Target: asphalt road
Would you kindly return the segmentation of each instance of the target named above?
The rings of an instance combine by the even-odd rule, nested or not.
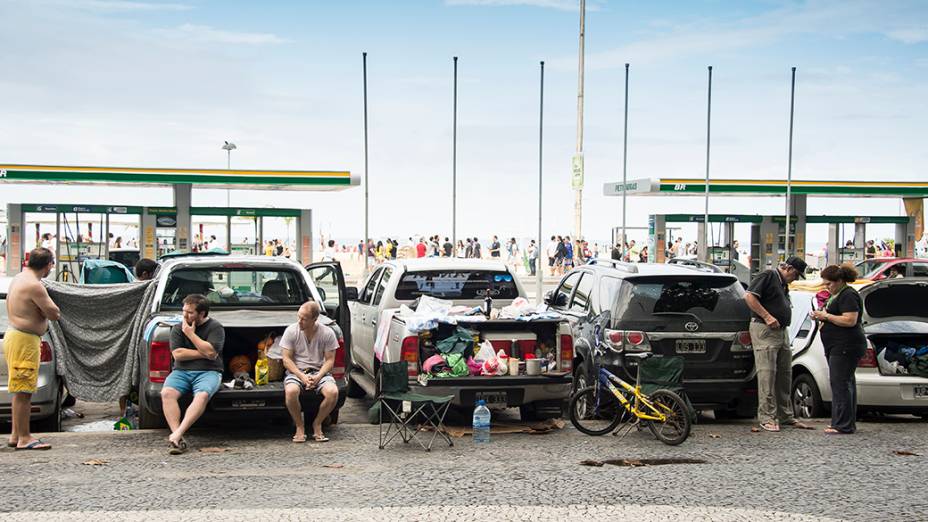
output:
[[[488,446],[475,446],[469,437],[455,438],[453,447],[437,444],[431,453],[397,442],[379,451],[377,427],[357,422],[366,405],[355,401],[347,406],[339,425],[330,429],[331,443],[291,444],[289,425],[257,425],[241,418],[201,427],[190,434],[191,452],[182,456],[166,455],[166,431],[151,431],[49,434],[54,450],[38,453],[0,450],[0,472],[5,478],[0,519],[37,521],[87,519],[145,520],[155,518],[230,520],[281,519],[544,520],[548,519],[593,520],[633,518],[643,520],[928,520],[928,498],[921,491],[928,468],[928,425],[908,416],[864,420],[855,436],[825,436],[823,419],[814,431],[790,429],[778,434],[752,432],[750,422],[720,422],[702,418],[689,440],[679,447],[664,446],[644,431],[624,438],[584,436],[569,426],[543,435],[493,435]],[[584,466],[582,460],[650,459],[699,459],[705,463],[644,466]],[[91,413],[80,422],[93,422],[95,413]],[[918,455],[896,455],[897,450]]]

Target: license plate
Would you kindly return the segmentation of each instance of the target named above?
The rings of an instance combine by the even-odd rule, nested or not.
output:
[[[477,391],[475,395],[475,400],[484,400],[487,405],[507,405],[507,393],[504,391]]]
[[[676,353],[685,354],[702,354],[706,353],[706,345],[705,340],[675,340],[675,349]]]
[[[266,401],[260,400],[238,400],[232,402],[232,407],[242,409],[250,409],[263,407],[266,405]]]
[[[914,398],[928,398],[928,385],[915,385],[913,391]]]

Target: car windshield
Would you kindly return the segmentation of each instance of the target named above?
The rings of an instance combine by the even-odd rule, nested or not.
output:
[[[247,307],[299,305],[311,298],[300,274],[293,270],[268,269],[262,270],[248,267],[230,266],[213,267],[179,268],[169,274],[161,303],[163,309],[181,309],[183,299],[189,294],[201,294],[206,296],[213,307]]]
[[[875,273],[888,262],[884,260],[865,260],[857,263],[855,267],[859,274],[862,274],[862,278],[869,278],[875,275]]]
[[[506,271],[464,270],[436,270],[409,272],[403,275],[398,284],[396,295],[396,300],[413,300],[423,295],[446,299],[469,300],[483,299],[488,293],[492,299],[513,299],[519,296],[517,287],[512,275]]]
[[[723,277],[688,276],[663,276],[627,278],[626,282],[617,293],[614,308],[616,317],[626,320],[637,321],[667,316],[691,317],[700,321],[709,320],[732,320],[747,319],[747,309],[743,299],[744,293],[742,286],[735,278]]]
[[[6,305],[6,294],[0,296],[0,333],[6,330],[9,324],[8,319]]]

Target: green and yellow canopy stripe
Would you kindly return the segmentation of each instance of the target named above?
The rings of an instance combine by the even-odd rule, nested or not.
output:
[[[342,190],[359,184],[348,171],[251,170],[116,167],[59,166],[0,164],[0,181],[28,183],[103,184],[124,184],[163,185],[182,184],[209,185],[213,188],[289,189],[294,190]]]
[[[928,197],[928,182],[908,181],[830,181],[796,180],[791,182],[791,193],[801,194],[838,197],[843,196],[896,197]],[[721,195],[747,195],[751,194],[768,195],[785,195],[788,183],[784,180],[722,179],[710,179],[708,192]],[[705,180],[699,179],[671,178],[662,178],[650,186],[658,188],[651,193],[690,195],[705,194]]]

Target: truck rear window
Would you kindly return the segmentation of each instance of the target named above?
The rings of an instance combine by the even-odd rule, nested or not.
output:
[[[296,271],[282,270],[257,270],[253,268],[199,267],[174,269],[168,276],[161,304],[163,309],[181,309],[183,300],[189,294],[202,294],[216,307],[300,305],[310,298],[302,277]]]
[[[747,319],[748,311],[743,300],[744,290],[736,278],[720,277],[676,276],[626,278],[627,284],[622,285],[614,301],[616,316],[628,320],[651,319],[665,315],[694,315],[703,320],[719,319],[728,320],[743,318]]]
[[[396,300],[413,300],[423,295],[450,300],[472,300],[483,299],[489,290],[489,295],[494,299],[513,299],[519,296],[517,287],[510,273],[503,271],[438,270],[434,271],[421,271],[405,273],[399,281],[396,291]]]

